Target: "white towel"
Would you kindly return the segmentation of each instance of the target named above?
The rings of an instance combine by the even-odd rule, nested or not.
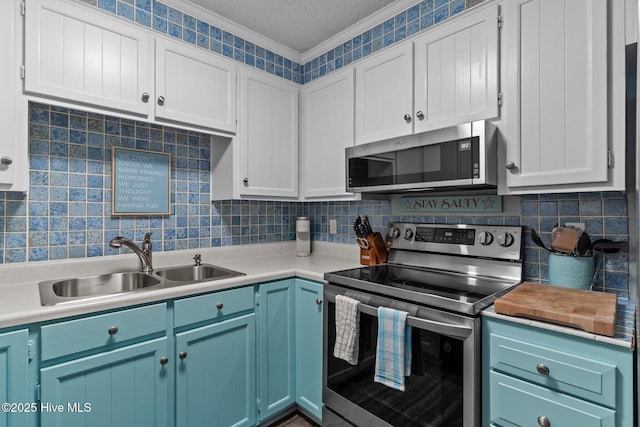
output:
[[[341,295],[336,295],[335,302],[335,312],[336,338],[333,355],[335,357],[346,361],[352,365],[356,365],[358,361],[359,345],[359,314],[358,307],[359,301],[352,298]]]
[[[378,333],[376,357],[374,381],[401,391],[405,391],[405,376],[411,375],[411,327],[405,322],[409,313],[385,307],[378,307]]]

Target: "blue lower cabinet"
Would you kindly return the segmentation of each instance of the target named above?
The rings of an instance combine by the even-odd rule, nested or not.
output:
[[[300,279],[296,279],[295,305],[296,309],[295,323],[296,327],[296,401],[300,407],[320,421],[322,413],[322,364],[323,350],[322,346],[323,334],[323,284]]]
[[[294,404],[296,400],[295,387],[295,345],[294,302],[295,282],[293,278],[279,281],[261,284],[258,289],[258,301],[257,310],[259,322],[258,341],[259,389],[258,398],[259,422],[263,421]]]
[[[256,424],[256,366],[255,343],[255,314],[251,313],[224,321],[200,327],[176,334],[176,427],[230,427],[251,426]]]
[[[633,425],[633,352],[631,348],[619,346],[536,327],[485,316],[483,320],[483,425],[508,426],[549,425],[553,426],[608,427]]]
[[[27,391],[29,378],[28,373],[28,331],[27,329],[0,334],[0,378],[2,382],[0,385],[0,403],[9,403],[22,404],[32,401]],[[22,411],[16,406],[14,411],[3,409],[0,413],[0,427],[19,427],[28,426],[29,414]]]
[[[54,365],[40,370],[41,382],[41,426],[71,427],[80,426],[168,426],[168,378],[172,373],[172,365],[169,361],[167,338],[163,337]]]

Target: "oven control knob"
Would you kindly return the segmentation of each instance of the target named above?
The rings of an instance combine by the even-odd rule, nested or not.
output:
[[[394,228],[391,228],[389,233],[392,239],[397,239],[400,237],[401,233],[399,229],[396,227],[392,227]]]
[[[408,229],[405,230],[405,233],[404,238],[407,240],[411,240],[413,238],[414,234],[413,230],[408,228]]]
[[[498,235],[497,240],[499,245],[503,247],[508,247],[514,244],[514,237],[511,233],[505,232],[499,232]]]
[[[493,236],[490,232],[486,232],[484,231],[479,233],[478,237],[478,241],[480,244],[485,246],[490,245],[493,241]]]

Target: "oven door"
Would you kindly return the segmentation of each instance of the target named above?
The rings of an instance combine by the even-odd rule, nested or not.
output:
[[[323,368],[323,401],[325,408],[355,426],[432,427],[480,427],[480,319],[440,311],[328,284],[325,289]],[[404,392],[395,390],[373,381],[374,375],[378,324],[377,306],[389,307],[409,312],[408,322],[412,327],[412,364],[411,375],[406,379]],[[333,356],[335,341],[335,297],[339,293],[360,301],[359,357],[357,365],[351,365]]]

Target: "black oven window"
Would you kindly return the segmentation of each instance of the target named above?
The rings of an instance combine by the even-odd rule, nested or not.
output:
[[[360,324],[360,345],[359,362],[355,367],[332,356],[335,339],[335,326],[330,321],[329,332],[327,387],[353,403],[396,427],[463,427],[463,401],[463,348],[461,341],[412,327],[412,375],[406,379],[406,392],[401,392],[377,383],[373,382],[377,333],[377,318],[361,313]],[[334,319],[335,304],[327,305],[329,319]]]

